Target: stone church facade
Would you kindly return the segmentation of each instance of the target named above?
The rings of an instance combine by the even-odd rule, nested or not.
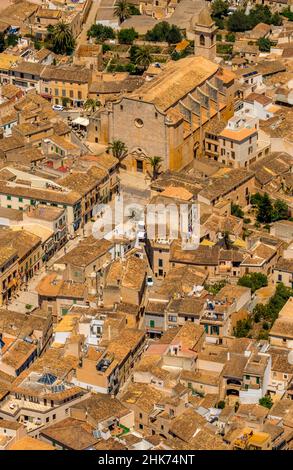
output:
[[[125,96],[114,102],[108,103],[107,107],[97,111],[91,119],[89,134],[90,141],[106,144],[114,140],[121,140],[126,144],[128,151],[127,157],[123,160],[123,164],[128,170],[140,172],[149,171],[149,157],[160,156],[162,159],[161,170],[180,170],[190,163],[193,159],[201,157],[205,127],[213,120],[222,119],[228,119],[233,115],[234,89],[234,74],[221,69],[213,60],[216,52],[215,47],[215,34],[216,28],[205,6],[205,11],[196,15],[195,40],[195,55],[187,57],[178,61],[170,61],[157,77],[145,83],[132,94]]]

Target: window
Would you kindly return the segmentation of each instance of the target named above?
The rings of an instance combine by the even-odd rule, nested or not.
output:
[[[139,429],[143,430],[141,429],[143,429],[143,424],[139,424]]]
[[[136,127],[140,127],[139,128],[143,127],[143,123],[142,119],[138,118],[136,120],[135,118],[135,123]]]
[[[204,46],[205,44],[205,38],[203,34],[201,34],[200,37],[200,45]]]
[[[142,413],[139,413],[139,418],[142,419],[143,417]]]
[[[52,419],[55,420],[56,418],[56,414],[53,414]]]
[[[70,98],[73,98],[74,96],[73,90],[70,90],[69,94]]]
[[[246,379],[249,380],[250,379],[250,375],[246,375]]]
[[[7,200],[11,201],[11,196],[8,195],[7,198]]]
[[[168,315],[168,321],[171,322],[177,322],[177,317],[173,315]]]
[[[282,281],[282,275],[280,274],[278,274],[278,281]]]
[[[163,259],[158,259],[158,265],[159,267],[163,267]]]
[[[150,320],[150,327],[153,328],[155,327],[155,321],[154,320]]]
[[[49,417],[46,418],[46,423],[50,422],[49,421]]]
[[[57,89],[55,89],[55,96],[59,96],[59,90]]]
[[[64,89],[62,89],[62,97],[66,97],[66,90]]]
[[[21,197],[19,197],[18,200],[19,202],[23,202],[23,198]]]
[[[78,99],[81,100],[82,99],[82,95],[81,91],[78,91]]]

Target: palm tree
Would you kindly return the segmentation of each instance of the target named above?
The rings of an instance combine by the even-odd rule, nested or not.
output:
[[[112,155],[118,159],[120,162],[127,154],[128,150],[124,142],[123,142],[119,140],[113,140],[109,145],[107,150],[112,152]]]
[[[84,104],[84,109],[90,111],[92,113],[93,113],[97,110],[95,109],[101,105],[101,104],[99,100],[89,98],[89,99],[86,100]]]
[[[75,42],[70,26],[63,21],[61,21],[54,26],[51,31],[52,47],[54,52],[58,54],[65,54],[70,55],[73,51],[75,46]]]
[[[147,158],[149,163],[152,168],[153,175],[152,176],[152,177],[154,181],[158,176],[159,174],[159,170],[162,162],[162,158],[158,156],[153,156],[155,157],[149,157]]]
[[[150,50],[150,48],[144,46],[137,49],[135,56],[135,61],[136,65],[138,65],[144,68],[145,70],[151,64],[152,60],[152,56]]]
[[[114,11],[114,16],[118,17],[121,25],[121,23],[122,23],[131,16],[130,10],[130,6],[127,1],[128,0],[120,0],[116,3]]]

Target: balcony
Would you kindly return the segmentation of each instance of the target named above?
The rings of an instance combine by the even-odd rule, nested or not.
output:
[[[227,317],[227,314],[224,314],[209,310],[205,310],[202,315],[201,318],[201,320],[205,320],[205,324],[206,322],[210,323],[214,324],[214,323],[218,324],[222,324],[226,321]]]

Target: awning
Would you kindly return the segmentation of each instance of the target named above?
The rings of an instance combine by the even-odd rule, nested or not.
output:
[[[81,126],[86,127],[89,125],[89,119],[85,118],[80,117],[76,118],[76,119],[72,121],[72,124],[76,124]]]

